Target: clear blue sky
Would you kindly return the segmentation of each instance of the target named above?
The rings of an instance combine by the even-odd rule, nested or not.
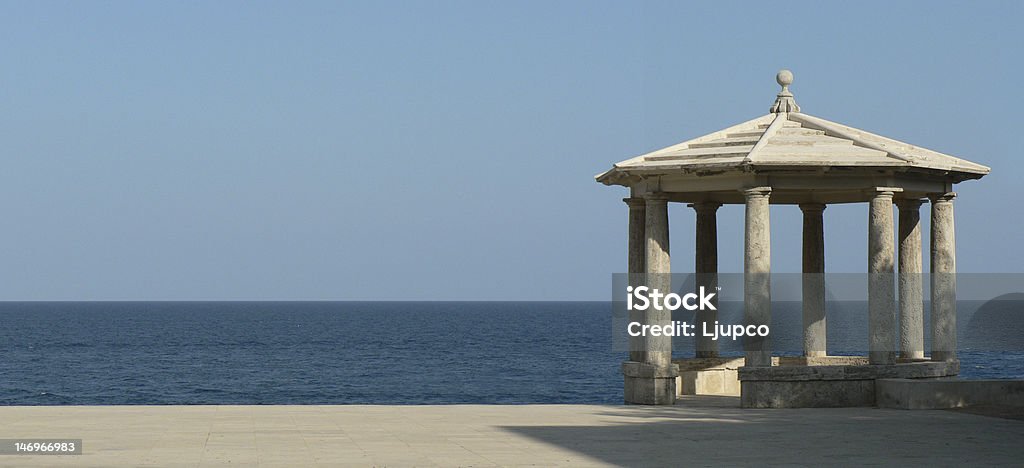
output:
[[[957,186],[958,269],[966,272],[1022,271],[1021,147],[1023,5],[1019,2],[711,2],[693,5],[680,2],[18,2],[4,2],[0,19],[0,220],[0,300],[194,299],[608,299],[612,273],[625,270],[626,190],[597,184],[591,177],[620,160],[765,114],[778,91],[773,74],[782,67],[794,70],[796,99],[806,112],[992,166],[991,176]],[[832,206],[826,212],[827,269],[856,273],[866,269],[866,205]],[[776,206],[773,213],[773,270],[799,272],[799,209]],[[742,272],[742,207],[720,210],[720,270]],[[680,205],[671,207],[674,270],[692,269],[693,212]]]

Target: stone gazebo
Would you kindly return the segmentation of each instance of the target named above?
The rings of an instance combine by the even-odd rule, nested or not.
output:
[[[782,89],[767,115],[704,136],[617,163],[595,179],[603,184],[629,187],[628,271],[634,279],[638,273],[653,288],[670,269],[667,203],[684,202],[696,212],[696,269],[698,281],[713,282],[718,269],[716,211],[723,204],[745,204],[744,318],[745,324],[771,324],[769,204],[796,205],[803,211],[803,359],[789,364],[771,356],[770,337],[745,342],[745,361],[737,371],[743,407],[826,406],[874,405],[874,380],[880,378],[933,378],[957,375],[955,291],[954,184],[989,174],[988,167],[802,113],[789,89],[794,75],[786,69],[776,75]],[[868,300],[869,356],[859,359],[827,357],[826,336],[823,212],[828,204],[868,202]],[[672,362],[672,338],[631,338],[629,361],[623,363],[625,402],[640,404],[674,404],[680,365],[685,367],[687,360]],[[931,206],[931,354],[925,358],[921,252],[920,207],[927,199]],[[695,362],[706,362],[718,356],[717,342],[697,337]],[[640,319],[651,324],[670,324],[672,314],[666,310],[645,312]],[[716,320],[714,310],[698,314],[698,325]],[[897,258],[892,205],[899,207]]]

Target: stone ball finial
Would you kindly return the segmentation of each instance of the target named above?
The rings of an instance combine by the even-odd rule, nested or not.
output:
[[[780,86],[787,87],[792,84],[793,80],[793,74],[790,70],[786,69],[782,69],[777,73],[776,78],[777,82]]]
[[[776,100],[770,110],[773,113],[800,112],[800,108],[796,103],[792,93],[790,92],[789,87],[793,81],[793,73],[787,69],[782,69],[777,73],[776,78],[777,82],[782,88],[778,95]]]

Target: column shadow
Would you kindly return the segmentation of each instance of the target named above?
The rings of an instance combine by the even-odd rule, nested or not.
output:
[[[610,406],[596,415],[602,420],[595,425],[561,425],[557,424],[502,426],[504,430],[581,454],[597,462],[619,466],[802,465],[922,463],[932,461],[942,464],[1017,463],[1024,455],[1024,448],[1018,442],[1024,439],[1024,424],[1014,421],[959,415],[943,411],[912,411],[859,408],[756,410],[738,408],[737,397],[701,397],[684,400],[676,407]],[[971,434],[970,440],[963,439],[964,434]]]

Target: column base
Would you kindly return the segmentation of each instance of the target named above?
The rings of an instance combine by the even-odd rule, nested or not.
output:
[[[654,405],[671,405],[675,403],[678,366],[673,364],[668,367],[657,367],[646,363],[627,361],[622,363],[622,370],[624,378],[624,403],[629,404]]]
[[[908,353],[901,352],[899,356],[899,360],[922,360],[926,359],[924,351],[914,351],[912,352],[906,352]]]

